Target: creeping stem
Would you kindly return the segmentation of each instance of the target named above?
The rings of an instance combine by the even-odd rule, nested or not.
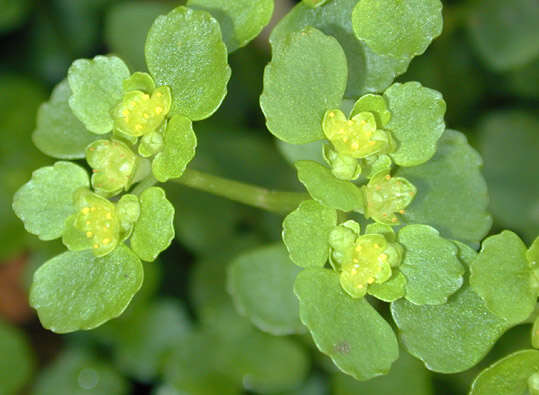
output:
[[[308,194],[304,193],[289,192],[272,190],[239,182],[208,174],[195,170],[187,169],[181,177],[170,181],[200,190],[238,202],[263,209],[272,212],[284,214],[294,210],[302,201],[310,198]]]

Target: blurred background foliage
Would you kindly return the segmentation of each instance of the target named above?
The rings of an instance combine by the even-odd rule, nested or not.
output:
[[[73,59],[111,52],[123,57],[133,70],[144,70],[143,41],[154,18],[181,3],[177,1],[65,0],[0,0],[0,132],[2,136],[0,155],[0,394],[154,394],[158,395],[264,393],[287,394],[399,394],[404,395],[465,394],[474,376],[489,363],[529,344],[529,328],[525,325],[509,330],[480,365],[462,374],[440,375],[430,373],[404,350],[390,374],[362,384],[338,372],[330,361],[316,351],[309,336],[274,336],[261,332],[237,313],[225,287],[227,265],[241,252],[280,240],[280,217],[176,185],[167,186],[169,197],[176,205],[176,243],[155,263],[145,264],[145,285],[125,314],[96,330],[60,336],[43,330],[26,301],[29,279],[36,267],[63,249],[59,243],[44,243],[27,234],[11,210],[12,193],[29,178],[32,170],[52,162],[33,146],[31,137],[40,103],[46,100],[54,86],[62,80]],[[473,146],[484,156],[484,174],[489,185],[495,232],[503,228],[513,229],[529,243],[539,232],[539,23],[539,3],[535,0],[444,0],[445,30],[424,55],[416,58],[399,81],[417,80],[443,93],[448,105],[447,126],[465,132]],[[274,188],[299,189],[294,170],[286,159],[295,153],[282,152],[265,128],[258,101],[262,88],[262,70],[270,58],[267,28],[258,39],[229,57],[233,72],[227,99],[212,119],[195,124],[200,144],[192,167],[235,179]],[[290,0],[276,0],[275,21],[295,3]]]

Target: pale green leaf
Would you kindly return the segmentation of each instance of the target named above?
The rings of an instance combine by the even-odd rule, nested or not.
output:
[[[164,190],[158,187],[152,187],[145,190],[139,197],[140,203],[140,216],[135,225],[131,239],[131,246],[133,250],[142,260],[150,262],[155,260],[159,254],[161,252],[168,248],[174,237],[174,229],[173,225],[174,215],[174,208],[170,202],[166,198]]]
[[[437,305],[445,303],[450,295],[454,294],[463,284],[463,276],[465,269],[457,257],[458,249],[451,241],[442,238],[434,228],[426,225],[408,225],[400,230],[398,234],[398,242],[404,246],[405,252],[403,261],[399,268],[407,279],[405,299],[420,306],[424,304]]]
[[[474,245],[478,245],[480,241],[488,232],[492,224],[492,219],[486,210],[489,200],[486,183],[480,171],[482,160],[478,153],[469,145],[465,136],[459,132],[447,130],[439,141],[437,153],[430,161],[417,167],[401,168],[397,170],[396,176],[405,177],[417,187],[418,193],[402,217],[406,223],[428,224],[439,230],[444,237],[459,240]]]
[[[399,354],[397,339],[390,326],[365,299],[354,299],[348,296],[340,287],[338,274],[330,270],[319,268],[310,268],[302,271],[297,277],[294,290],[300,302],[300,316],[302,321],[309,329],[318,348],[330,357],[340,370],[360,380],[366,380],[387,373]]]
[[[162,182],[166,182],[169,178],[177,178],[181,176],[188,164],[194,157],[197,144],[197,139],[192,127],[192,122],[187,118],[181,115],[175,115],[168,122],[164,135],[164,139],[162,152],[158,153],[152,163],[152,171],[156,179]]]
[[[379,95],[372,94],[368,94],[361,97],[355,102],[352,110],[350,114],[350,119],[362,112],[371,112],[376,119],[377,127],[380,128],[384,128],[391,119],[391,113],[388,108],[388,104],[383,96]]]
[[[4,395],[11,395],[18,394],[30,378],[33,368],[34,363],[31,349],[23,333],[16,328],[9,325],[0,320],[0,350],[2,350],[0,354],[0,393]]]
[[[37,235],[43,240],[52,240],[62,236],[66,219],[75,212],[73,193],[82,187],[89,187],[89,179],[85,170],[81,167],[69,162],[56,162],[54,166],[44,167],[34,171],[32,178],[17,191],[13,200],[13,209],[18,217],[24,222],[25,227],[28,232]]]
[[[310,160],[318,162],[323,164],[326,163],[323,157],[323,140],[313,142],[299,145],[287,143],[281,140],[276,140],[278,149],[283,156],[290,164],[294,164],[296,162],[300,160]]]
[[[391,313],[400,331],[401,337],[407,349],[410,353],[423,361],[429,370],[444,373],[456,373],[469,369],[480,361],[487,353],[497,340],[511,325],[488,311],[483,300],[472,291],[468,284],[464,284],[456,293],[449,298],[447,304],[437,305],[415,305],[404,299],[391,303]],[[458,243],[459,249],[459,257],[468,267],[477,254],[474,250],[464,244]]]
[[[119,316],[126,308],[135,294],[141,287],[143,280],[143,270],[141,262],[130,249],[122,245],[118,247],[110,254],[101,258],[96,258],[91,251],[75,252],[66,252],[55,257],[45,263],[35,272],[30,293],[30,305],[37,310],[42,326],[57,333],[66,333],[75,331],[92,329],[115,317]]]
[[[518,111],[501,111],[488,114],[480,121],[477,129],[478,137],[478,148],[484,160],[484,173],[490,192],[490,208],[498,224],[502,227],[511,229],[523,236],[527,242],[531,242],[539,233],[539,182],[534,182],[537,176],[536,171],[539,167],[539,140],[538,135],[539,121],[533,113]]]
[[[298,172],[298,178],[302,184],[304,184],[312,198],[321,204],[325,206],[344,211],[363,211],[363,196],[359,188],[354,184],[350,182],[337,179],[328,168],[316,162],[310,161],[299,161],[295,163]]]
[[[276,335],[284,335],[302,332],[304,328],[299,319],[299,312],[297,299],[293,293],[293,287],[294,281],[300,269],[291,262],[283,245],[279,244],[255,249],[241,254],[232,261],[228,270],[228,291],[232,296],[238,311],[249,318],[254,325],[266,332]]]
[[[109,364],[97,359],[86,351],[73,348],[64,351],[49,365],[43,369],[39,375],[32,391],[32,395],[48,395],[52,394],[59,395],[126,395],[130,392],[128,382]]]
[[[509,355],[493,364],[481,372],[474,381],[469,395],[490,395],[494,394],[503,395],[517,395],[528,394],[529,380],[532,375],[539,373],[539,350],[521,350]],[[530,395],[536,395],[530,389]],[[535,391],[539,390],[536,385]]]
[[[194,9],[204,10],[209,12],[219,21],[224,41],[227,46],[229,53],[248,44],[252,39],[256,37],[269,22],[273,13],[274,4],[274,0],[188,0],[187,6]]]
[[[68,70],[68,80],[72,95],[69,99],[69,105],[78,119],[84,124],[89,131],[98,134],[105,134],[111,131],[113,127],[113,120],[111,111],[122,98],[123,94],[123,81],[129,77],[129,70],[122,60],[114,56],[107,57],[103,56],[96,56],[93,60],[83,59],[76,60]]]
[[[283,222],[283,230],[282,237],[290,256],[291,260],[297,265],[303,267],[323,267],[327,261],[329,254],[329,235],[331,231],[337,224],[337,214],[335,210],[323,206],[315,201],[309,200],[301,203],[297,209],[289,214]]]
[[[50,100],[42,105],[39,110],[37,120],[37,126],[32,137],[34,143],[41,151],[50,156],[61,159],[77,159],[84,158],[85,154],[85,147],[100,137],[88,131],[79,119],[75,117],[68,103],[71,92],[66,79],[56,86],[51,95]]]
[[[371,284],[367,289],[367,293],[383,301],[388,302],[392,302],[405,296],[406,292],[406,287],[407,281],[405,276],[401,272],[397,270],[393,270],[392,277],[387,281],[381,284],[375,283]]]
[[[220,105],[226,94],[226,88],[231,72],[227,62],[227,54],[226,47],[221,38],[221,34],[218,22],[205,11],[197,11],[182,7],[178,7],[165,16],[159,16],[151,27],[146,40],[145,51],[147,65],[158,86],[167,85],[172,89],[173,102],[170,115],[181,114],[192,120],[199,120],[207,118],[215,112]]]
[[[396,83],[386,90],[384,95],[391,113],[391,119],[386,128],[391,131],[398,144],[397,150],[390,155],[397,165],[404,166],[416,166],[425,162],[432,158],[436,151],[436,144],[445,129],[444,116],[446,109],[446,105],[440,93],[434,90],[424,87],[419,82],[408,82],[403,84]]]
[[[346,59],[342,48],[334,38],[328,36],[313,28],[308,28],[300,32],[288,34],[285,39],[273,45],[273,55],[271,63],[266,67],[264,74],[264,90],[260,98],[260,104],[266,118],[266,124],[270,132],[280,139],[293,144],[301,144],[319,140],[324,137],[321,124],[326,110],[339,107],[346,87],[347,73]]]
[[[472,42],[486,62],[492,69],[499,72],[508,70],[525,64],[531,61],[539,55],[539,26],[537,22],[539,18],[539,6],[535,0],[513,0],[509,2],[502,0],[489,0],[475,3],[467,16],[468,28]]]
[[[441,34],[443,22],[442,17],[442,3],[438,0],[360,0],[354,9],[352,17],[353,26],[357,37],[364,42],[378,54],[392,56],[398,58],[411,58],[424,52],[434,38]]]
[[[387,56],[381,56],[372,51],[366,44],[355,37],[352,25],[352,11],[358,0],[331,0],[322,7],[312,8],[302,3],[296,5],[274,28],[270,37],[270,41],[274,46],[288,34],[292,32],[298,32],[308,26],[316,28],[323,32],[336,38],[344,50],[347,58],[349,72],[346,96],[352,98],[356,98],[368,92],[382,92],[392,83],[395,77],[405,72],[409,63],[409,59],[399,59]]]
[[[470,269],[470,284],[473,290],[484,299],[488,309],[501,318],[511,323],[516,324],[527,319],[534,309],[537,299],[537,291],[532,288],[532,269],[526,257],[527,248],[520,238],[514,233],[510,231],[504,231],[499,234],[491,236],[484,240],[481,251],[478,256],[473,262]]]

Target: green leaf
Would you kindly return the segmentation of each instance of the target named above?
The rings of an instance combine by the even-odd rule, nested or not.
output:
[[[171,178],[177,178],[181,176],[185,170],[189,162],[194,158],[197,144],[197,139],[192,127],[192,122],[187,118],[181,115],[175,115],[168,121],[164,136],[164,144],[162,152],[158,153],[152,163],[152,171],[157,180],[164,182]]]
[[[322,119],[327,109],[339,107],[346,87],[347,71],[346,59],[342,48],[334,38],[326,35],[313,28],[308,28],[302,32],[290,33],[284,40],[273,45],[273,55],[271,63],[266,67],[264,74],[264,90],[260,98],[260,104],[266,119],[266,124],[270,132],[280,139],[293,144],[301,144],[323,139],[324,135],[322,129]]]
[[[372,51],[366,44],[355,37],[352,24],[352,12],[358,0],[332,0],[322,7],[312,8],[302,3],[296,5],[274,28],[270,37],[270,41],[274,46],[292,32],[298,32],[309,26],[316,28],[328,35],[335,37],[343,48],[347,58],[349,72],[346,97],[356,98],[368,92],[382,92],[392,83],[395,77],[405,72],[409,63],[409,59],[399,59],[387,56],[381,56]]]
[[[174,237],[174,229],[173,225],[174,215],[174,208],[170,202],[166,198],[164,190],[158,187],[152,187],[145,190],[139,197],[140,203],[140,216],[135,225],[131,239],[131,246],[133,250],[142,260],[150,262],[155,260],[159,254],[161,252],[168,248]]]
[[[229,53],[248,44],[252,39],[256,37],[269,22],[273,13],[274,5],[274,0],[237,0],[233,1],[225,0],[188,0],[187,6],[194,9],[203,10],[207,11],[211,14],[219,21],[224,41],[227,46]]]
[[[32,178],[17,191],[13,200],[13,209],[18,217],[24,222],[25,228],[28,232],[36,235],[43,240],[52,240],[62,236],[66,219],[76,211],[73,202],[73,193],[82,187],[89,187],[89,180],[86,171],[81,167],[69,162],[56,162],[54,166],[44,167],[34,171]]]
[[[362,112],[371,112],[376,119],[377,126],[379,129],[384,128],[391,119],[391,113],[388,108],[388,104],[382,95],[378,95],[372,94],[368,94],[361,97],[355,102],[352,110],[350,114],[350,119]]]
[[[337,224],[337,214],[335,210],[325,207],[315,201],[309,200],[301,203],[297,209],[289,214],[283,222],[283,230],[282,237],[290,256],[290,259],[297,265],[303,267],[323,267],[327,261],[329,254],[329,235],[331,231]]]
[[[3,12],[0,17],[0,33],[4,34],[6,32],[16,28],[19,24],[23,22],[31,10],[33,5],[32,1],[28,0],[13,1],[5,0],[1,3]]]
[[[488,311],[483,300],[471,290],[466,282],[456,293],[449,298],[447,304],[437,305],[416,305],[404,299],[391,303],[391,311],[393,318],[399,329],[401,337],[408,351],[414,356],[422,360],[429,370],[444,373],[456,373],[469,369],[480,361],[499,338],[511,325]],[[463,263],[469,266],[477,254],[474,250],[459,242],[459,257]]]
[[[532,269],[526,258],[526,246],[518,236],[510,231],[504,231],[497,235],[491,236],[484,240],[481,251],[478,256],[473,262],[470,269],[470,284],[473,290],[484,299],[488,309],[499,317],[515,324],[526,320],[534,309],[537,299],[537,290],[532,288]]]
[[[465,271],[457,256],[458,248],[451,242],[439,236],[439,232],[427,225],[408,225],[400,230],[398,234],[398,242],[405,247],[404,259],[399,268],[407,280],[405,298],[414,304],[421,305],[425,304],[436,305],[445,303],[450,295],[454,294],[463,284],[463,275]]]
[[[87,131],[85,127],[73,113],[68,103],[69,98],[72,94],[67,80],[64,80],[55,87],[48,102],[42,104],[39,110],[37,118],[37,127],[32,136],[33,141],[37,147],[44,153],[55,158],[64,159],[80,159],[85,157],[85,148],[99,137],[94,134]]]
[[[304,184],[312,198],[321,204],[325,206],[347,212],[352,211],[363,211],[363,197],[360,189],[354,184],[350,182],[337,179],[326,167],[316,162],[310,161],[299,161],[295,163],[298,172],[298,178],[302,184]]]
[[[22,332],[0,320],[0,348],[2,351],[0,355],[0,393],[7,395],[18,394],[19,392],[30,379],[34,364],[32,352],[30,347]]]
[[[404,2],[400,0],[360,0],[354,9],[352,16],[353,27],[357,37],[364,42],[378,54],[392,56],[398,58],[411,58],[424,52],[434,38],[441,34],[443,22],[442,17],[442,3],[438,0],[408,0]]]
[[[465,136],[459,132],[447,130],[439,141],[438,151],[430,161],[417,167],[399,168],[395,175],[405,177],[417,187],[418,193],[402,217],[406,223],[428,224],[439,230],[444,237],[459,240],[474,245],[478,245],[480,241],[488,232],[492,224],[492,219],[486,210],[489,201],[486,183],[480,171],[482,160],[476,151],[469,145]]]
[[[534,0],[514,0],[509,3],[502,0],[491,0],[475,3],[467,15],[468,29],[471,40],[479,53],[490,67],[495,71],[505,71],[525,64],[531,61],[539,55],[539,42],[536,38],[539,34],[539,27],[536,22],[539,18],[539,8]]]
[[[116,54],[126,61],[132,70],[137,70],[142,71],[146,69],[144,54],[144,43],[148,32],[155,19],[160,15],[168,13],[173,7],[170,3],[154,2],[137,2],[139,1],[115,4],[107,12],[105,21],[104,38],[107,45],[111,52]]]
[[[375,283],[371,284],[367,289],[367,293],[383,301],[388,302],[392,302],[405,296],[406,292],[406,287],[407,281],[405,276],[399,271],[394,269],[393,273],[391,278],[385,282],[381,284]]]
[[[125,395],[129,393],[129,383],[110,365],[97,359],[85,351],[72,348],[64,351],[48,366],[42,370],[32,391],[32,395],[48,395],[53,393],[56,395]]]
[[[330,356],[339,369],[359,380],[366,380],[387,373],[393,363],[398,357],[398,345],[396,337],[389,325],[364,298],[360,299],[352,299],[340,287],[338,273],[322,268],[310,268],[302,271],[297,277],[294,290],[300,302],[300,316],[302,321],[309,329],[318,348],[324,353]]]
[[[76,116],[86,127],[89,131],[98,134],[105,134],[111,131],[113,127],[113,120],[111,111],[114,107],[123,97],[123,81],[129,77],[129,70],[122,60],[114,56],[107,57],[103,56],[96,56],[93,60],[83,59],[76,60],[68,70],[68,80],[72,95],[69,99],[69,105]]]
[[[299,319],[299,312],[297,299],[293,293],[293,286],[296,276],[301,269],[293,265],[288,256],[286,249],[280,244],[258,248],[242,254],[235,258],[231,263],[228,270],[228,291],[232,296],[236,307],[241,314],[246,315],[259,329],[274,335],[284,335],[303,332],[304,328]]]
[[[315,8],[313,7],[318,7],[328,2],[328,0],[303,0],[303,3],[308,5],[310,7]]]
[[[519,395],[527,393],[535,395],[530,384],[530,392],[528,392],[529,380],[531,376],[539,373],[539,350],[521,350],[509,355],[493,364],[481,372],[474,381],[469,395],[489,395],[493,394],[508,395]],[[534,391],[537,391],[537,386]]]
[[[101,258],[96,258],[91,251],[77,252],[66,252],[55,257],[43,264],[34,274],[33,282],[30,294],[30,305],[37,310],[41,322],[44,327],[58,333],[66,333],[75,331],[92,329],[115,317],[119,316],[126,308],[135,294],[141,287],[143,280],[143,270],[141,262],[131,250],[124,246],[119,246],[110,254]]]
[[[220,105],[226,94],[226,88],[231,72],[227,62],[227,54],[226,47],[222,40],[218,22],[206,12],[193,10],[183,7],[178,7],[165,16],[160,16],[156,19],[147,36],[145,47],[146,61],[150,72],[159,86],[167,85],[172,89],[173,102],[171,115],[181,114],[192,120],[199,120],[207,118],[215,112]]]
[[[539,122],[533,113],[518,111],[500,111],[490,113],[481,120],[477,129],[478,137],[478,148],[484,160],[484,173],[490,192],[490,208],[499,226],[513,230],[522,235],[527,242],[531,242],[539,233],[539,183],[530,181],[536,178],[536,170],[539,166],[539,140],[536,135],[539,128]],[[509,145],[512,149],[508,150]]]
[[[386,128],[391,131],[398,144],[397,150],[390,154],[396,164],[407,167],[420,165],[432,158],[436,151],[436,144],[445,129],[444,116],[446,109],[446,105],[440,93],[434,90],[424,87],[419,82],[408,82],[403,84],[396,83],[386,90],[384,95],[391,113],[391,119]]]
[[[431,395],[433,392],[430,374],[424,367],[422,363],[405,352],[400,352],[399,358],[393,365],[390,372],[384,376],[378,377],[368,381],[362,382],[356,380],[351,377],[341,374],[334,374],[331,380],[333,395],[357,395],[361,394],[392,395]]]
[[[533,347],[539,349],[539,317],[537,317],[534,322],[532,330],[531,337],[532,342],[531,342]]]
[[[322,155],[322,140],[300,145],[292,144],[287,143],[281,140],[277,140],[277,146],[280,152],[287,161],[291,164],[301,160],[309,160],[318,162],[323,164],[325,161]]]

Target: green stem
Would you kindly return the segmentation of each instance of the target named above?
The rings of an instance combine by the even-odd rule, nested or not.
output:
[[[152,186],[156,184],[158,181],[150,174],[139,182],[133,189],[130,193],[136,195],[140,195],[143,191]]]
[[[294,210],[302,201],[310,198],[309,194],[271,190],[220,177],[189,169],[187,169],[181,177],[170,181],[177,183],[196,189],[211,193],[215,195],[227,198],[234,201],[259,208],[272,212],[284,214]]]

